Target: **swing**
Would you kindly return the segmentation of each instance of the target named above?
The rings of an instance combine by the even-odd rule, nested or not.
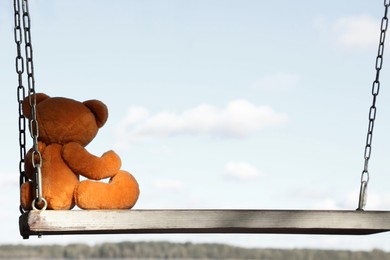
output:
[[[21,215],[19,219],[20,235],[27,240],[31,236],[77,234],[93,234],[188,233],[259,233],[292,234],[362,235],[372,234],[390,231],[390,211],[364,211],[367,195],[367,186],[369,179],[368,164],[371,154],[371,147],[374,123],[376,115],[376,101],[380,86],[379,76],[382,68],[385,37],[388,24],[387,12],[390,5],[390,1],[384,0],[385,12],[381,22],[381,28],[380,39],[376,61],[376,76],[372,86],[372,92],[373,102],[369,111],[369,123],[364,154],[364,168],[362,172],[358,207],[357,210],[215,210],[66,210],[45,210],[46,201],[42,196],[40,160],[34,165],[35,171],[35,189],[36,197],[33,203],[33,210],[25,212],[21,209]],[[28,95],[32,112],[32,118],[30,122],[31,135],[33,142],[34,155],[40,157],[37,145],[38,141],[38,126],[35,113],[36,108],[33,61],[33,55],[31,42],[30,19],[28,7],[28,0],[14,0],[15,27],[14,32],[17,49],[16,64],[16,71],[18,75],[18,86],[17,91],[19,106],[20,184],[25,183],[24,166],[26,151],[25,137],[26,125],[21,106],[26,91],[23,85],[24,66],[26,66],[28,86]],[[22,53],[22,32],[25,40],[25,63]]]

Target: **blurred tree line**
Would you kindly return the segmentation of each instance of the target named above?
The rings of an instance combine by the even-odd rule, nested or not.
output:
[[[157,242],[124,242],[120,243],[105,243],[92,246],[84,244],[54,245],[27,246],[23,245],[0,245],[0,258],[3,259],[21,258],[26,259],[84,259],[144,259],[150,258],[159,259],[172,259],[176,258],[183,259],[257,259],[278,260],[282,259],[297,260],[313,259],[318,260],[357,260],[378,259],[383,260],[390,259],[390,253],[379,250],[368,251],[353,251],[301,249],[267,249],[245,248],[221,244],[205,244],[183,243]]]

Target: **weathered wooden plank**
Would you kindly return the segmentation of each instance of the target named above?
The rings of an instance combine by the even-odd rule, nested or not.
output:
[[[353,235],[378,233],[390,230],[390,211],[357,211],[301,210],[113,210],[85,210],[55,211],[47,210],[45,211],[32,211],[24,213],[20,218],[20,231],[22,236],[26,238],[31,235],[89,234],[146,233],[261,233],[304,234],[349,234]]]

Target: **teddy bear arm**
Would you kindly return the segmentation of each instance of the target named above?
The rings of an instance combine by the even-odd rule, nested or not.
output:
[[[121,161],[119,157],[115,152],[111,150],[104,153],[100,158],[88,152],[84,147],[77,143],[72,142],[64,145],[63,147],[62,154],[63,158],[70,168],[76,173],[93,180],[98,180],[114,176],[119,170],[121,166]]]

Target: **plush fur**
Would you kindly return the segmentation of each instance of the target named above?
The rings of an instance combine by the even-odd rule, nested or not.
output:
[[[105,124],[108,117],[108,111],[105,104],[97,100],[90,100],[83,102],[61,97],[50,97],[41,93],[36,95],[36,115],[39,129],[38,146],[42,160],[42,186],[43,196],[47,201],[47,208],[62,210],[72,209],[76,205],[82,209],[131,209],[135,204],[139,195],[139,187],[137,181],[129,172],[121,170],[121,161],[119,156],[112,150],[106,152],[100,157],[90,154],[85,148],[95,137],[99,129]],[[26,176],[31,180],[21,186],[21,204],[24,209],[30,210],[34,196],[33,179],[34,172],[32,160],[33,149],[29,150],[26,156],[25,167]],[[28,98],[23,103],[23,113],[30,120],[31,114]],[[80,175],[88,179],[80,182]],[[109,182],[99,181],[106,178],[110,178]]]

